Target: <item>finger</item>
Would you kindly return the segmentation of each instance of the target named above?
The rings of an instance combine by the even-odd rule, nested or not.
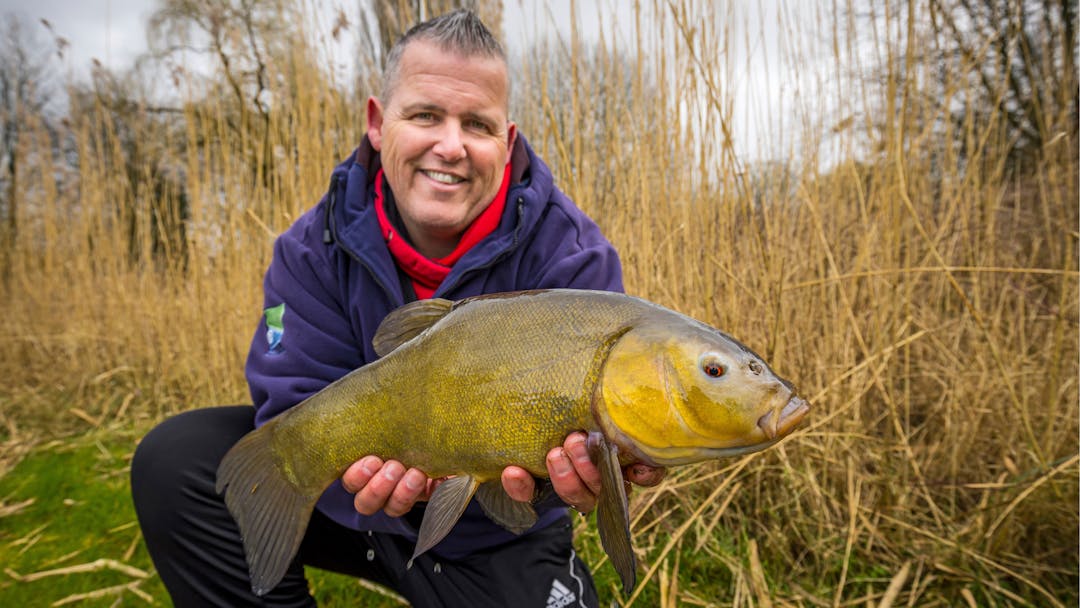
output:
[[[352,464],[345,472],[342,476],[342,484],[346,491],[353,494],[363,489],[371,479],[383,465],[383,461],[378,456],[368,456]]]
[[[501,479],[504,489],[509,496],[513,499],[520,502],[531,502],[535,495],[535,483],[531,474],[523,468],[516,466],[508,466],[502,471]]]
[[[627,466],[624,471],[624,475],[627,480],[637,485],[648,487],[654,486],[660,483],[665,477],[668,469],[664,467],[653,467],[639,463],[635,463]]]
[[[420,469],[410,468],[402,476],[400,482],[396,485],[383,510],[392,517],[398,517],[408,512],[422,495],[426,489],[428,478]]]
[[[363,488],[356,493],[354,500],[354,505],[357,511],[364,515],[372,515],[383,509],[398,483],[406,471],[402,464],[391,459],[385,463]]]
[[[564,442],[564,449],[571,460],[578,475],[593,495],[598,495],[601,488],[601,474],[599,469],[589,456],[587,445],[587,437],[582,433],[571,433]]]
[[[564,448],[558,447],[548,453],[546,463],[553,488],[562,500],[576,510],[583,513],[589,512],[595,507],[596,499],[594,495],[580,477]]]

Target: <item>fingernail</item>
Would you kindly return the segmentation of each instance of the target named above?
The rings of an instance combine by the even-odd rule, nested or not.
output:
[[[397,480],[401,474],[401,465],[395,462],[385,463],[382,469],[383,475],[386,478],[392,480]]]
[[[569,448],[575,462],[582,463],[586,463],[591,462],[586,444],[586,440],[583,436],[575,435],[569,440]]]
[[[419,490],[424,484],[423,474],[419,471],[411,468],[405,475],[404,480],[406,487],[411,490]]]
[[[565,450],[565,449],[559,451],[558,455],[552,462],[555,472],[561,475],[566,474],[572,471],[573,467]]]

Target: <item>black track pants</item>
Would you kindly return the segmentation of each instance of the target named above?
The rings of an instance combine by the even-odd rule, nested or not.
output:
[[[413,550],[412,543],[397,535],[362,532],[343,527],[315,510],[297,557],[280,584],[260,599],[252,593],[239,530],[214,488],[217,464],[232,445],[253,428],[254,409],[250,405],[193,410],[164,421],[144,437],[132,459],[131,482],[135,507],[150,555],[176,606],[314,606],[302,568],[306,565],[368,579],[399,592],[415,606],[493,606],[536,607],[597,606],[596,594],[590,574],[574,553],[571,544],[571,525],[568,519],[509,544],[456,561],[443,560],[429,553],[419,557],[409,571],[404,568]]]

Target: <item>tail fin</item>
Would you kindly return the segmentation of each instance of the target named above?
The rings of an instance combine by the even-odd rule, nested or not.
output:
[[[272,423],[249,433],[233,446],[223,459],[217,471],[216,491],[220,493],[225,490],[225,503],[240,529],[254,593],[261,597],[280,582],[298,550],[319,494],[307,495],[285,478],[275,461],[270,446],[273,430]]]

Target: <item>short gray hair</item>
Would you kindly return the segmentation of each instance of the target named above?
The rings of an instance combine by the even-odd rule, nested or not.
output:
[[[409,29],[392,47],[387,56],[383,73],[381,98],[384,104],[388,101],[398,78],[401,58],[408,44],[420,40],[434,43],[444,51],[457,53],[466,57],[476,56],[500,60],[506,65],[507,58],[504,48],[482,21],[474,12],[466,9],[458,9],[451,12],[420,23]]]

